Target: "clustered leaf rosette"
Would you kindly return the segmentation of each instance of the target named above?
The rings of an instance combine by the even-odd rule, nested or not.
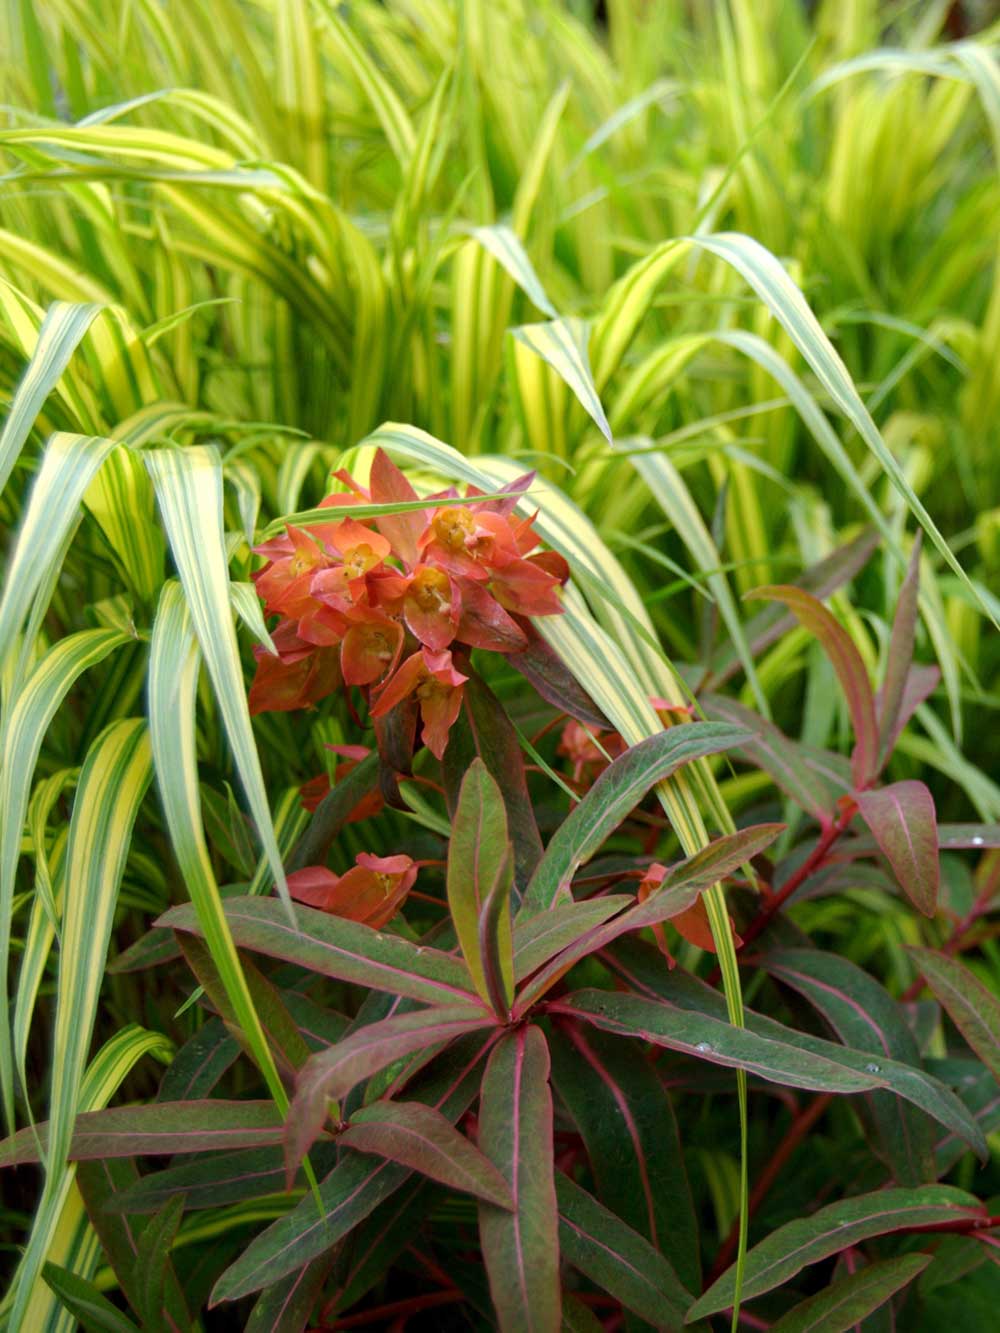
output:
[[[256,648],[257,670],[249,696],[252,713],[309,708],[341,687],[357,686],[367,693],[371,717],[378,722],[400,705],[419,711],[423,743],[440,760],[461,705],[465,676],[455,655],[476,648],[511,654],[527,647],[526,618],[560,613],[560,591],[569,574],[565,559],[552,551],[539,551],[533,518],[515,514],[517,501],[532,479],[531,472],[509,484],[498,497],[484,499],[477,488],[468,486],[464,504],[439,504],[461,498],[454,487],[428,498],[426,507],[365,520],[351,517],[350,506],[362,503],[384,504],[420,500],[411,485],[381,449],[372,464],[369,490],[342,471],[336,474],[350,490],[326,497],[320,507],[344,511],[328,523],[294,528],[255,549],[268,563],[253,576],[267,615],[279,617],[271,636],[277,655]]]

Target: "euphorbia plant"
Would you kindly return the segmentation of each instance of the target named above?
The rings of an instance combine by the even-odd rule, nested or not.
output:
[[[374,726],[377,752],[347,751],[347,770],[319,802],[290,874],[295,926],[276,897],[228,896],[225,913],[291,1105],[284,1121],[268,1099],[211,1097],[236,1059],[242,1036],[191,906],[164,915],[215,1014],[179,1053],[158,1103],[79,1116],[72,1152],[85,1202],[124,1292],[143,1326],[190,1327],[190,1312],[167,1251],[184,1211],[269,1201],[277,1217],[212,1273],[212,1303],[256,1296],[252,1328],[327,1327],[407,1262],[422,1267],[418,1294],[371,1307],[371,1321],[460,1305],[474,1325],[508,1330],[613,1327],[704,1328],[741,1299],[763,1298],[777,1328],[846,1328],[900,1293],[932,1260],[938,1232],[992,1245],[995,1219],[975,1195],[941,1182],[965,1144],[982,1155],[995,1107],[943,1065],[929,1063],[905,1011],[870,974],[812,943],[780,910],[795,896],[835,895],[867,859],[869,884],[936,912],[939,846],[982,846],[984,830],[937,828],[930,796],[918,783],[876,784],[908,715],[934,681],[912,661],[919,548],[901,594],[885,680],[877,698],[847,631],[801,586],[760,590],[788,605],[831,655],[857,737],[851,762],[799,746],[732,700],[705,693],[691,721],[663,708],[663,732],[627,749],[533,635],[530,616],[557,613],[565,569],[535,546],[530,521],[514,514],[528,479],[496,498],[442,496],[421,502],[384,455],[376,455],[370,495],[354,485],[326,505],[347,515],[267,544],[257,587],[276,616],[276,658],[260,654],[255,707],[301,708],[340,688],[359,688]],[[735,1230],[716,1250],[706,1286],[704,1242],[675,1113],[719,1086],[712,1068],[746,1070],[755,1101],[776,1087],[819,1094],[795,1115],[750,1201],[761,1210],[780,1169],[832,1098],[849,1094],[860,1106],[861,1165],[823,1204],[765,1236],[738,1273]],[[775,858],[783,822],[750,822],[683,859],[648,795],[682,765],[711,756],[759,765],[806,811],[807,824]],[[472,648],[493,650],[545,682],[541,736],[574,711],[551,755],[571,763],[561,783],[563,807],[540,836],[515,726],[469,656]],[[448,829],[440,858],[363,852],[340,874],[324,864],[327,846],[352,819],[369,829],[416,779],[435,794]],[[712,947],[699,907],[703,891],[726,883],[742,960],[759,975],[764,1007],[735,1028],[693,945]],[[976,917],[966,913],[943,955],[922,951],[916,961],[972,1048],[995,1070],[1000,1007],[953,957]],[[78,1278],[49,1271],[66,1305],[135,1326]],[[45,1128],[8,1141],[8,1163],[35,1159]],[[354,498],[415,507],[369,520],[349,517]],[[798,1273],[841,1256],[828,1284],[802,1289]],[[141,1176],[131,1158],[184,1154]],[[820,1035],[799,1003],[814,1011],[830,1035]],[[306,1158],[320,1183],[305,1189]],[[424,893],[443,880],[445,900]]]

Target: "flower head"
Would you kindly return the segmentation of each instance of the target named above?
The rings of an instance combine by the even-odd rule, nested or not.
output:
[[[322,866],[307,867],[288,876],[288,884],[291,895],[297,901],[325,912],[365,924],[376,929],[387,924],[400,909],[416,879],[418,867],[408,855],[381,857],[362,852],[356,859],[356,865],[341,876]]]

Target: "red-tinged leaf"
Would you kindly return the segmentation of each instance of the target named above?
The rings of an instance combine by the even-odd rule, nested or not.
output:
[[[868,1264],[860,1270],[834,1282],[828,1287],[801,1303],[771,1326],[772,1333],[846,1333],[908,1285],[931,1263],[934,1255],[914,1253]]]
[[[635,904],[635,896],[618,894],[582,901],[563,902],[542,913],[517,920],[514,931],[514,959],[515,979],[520,982],[553,956],[595,927],[602,924],[621,910]]]
[[[877,790],[857,792],[856,797],[861,815],[890,864],[903,890],[921,912],[930,917],[935,914],[940,880],[939,852],[935,809],[933,799],[927,787],[921,781],[905,780]]]
[[[300,1333],[311,1321],[311,1317],[322,1292],[335,1256],[333,1252],[328,1252],[310,1261],[263,1291],[254,1306],[245,1328],[245,1333]]]
[[[865,528],[857,537],[808,569],[795,581],[795,585],[821,599],[828,596],[850,580],[863,568],[878,545],[880,534],[873,528]],[[764,650],[786,635],[795,623],[794,617],[777,606],[769,606],[750,618],[744,626],[745,638],[754,659],[759,659]],[[714,688],[728,680],[742,668],[741,658],[728,642],[716,649],[712,660],[709,681]]]
[[[367,926],[302,906],[293,907],[298,929],[291,927],[284,906],[275,898],[240,897],[226,900],[224,908],[236,946],[276,957],[327,976],[431,1004],[473,1002],[476,996],[469,971],[460,959],[428,947],[417,946],[399,936],[378,932]],[[173,929],[200,935],[201,930],[190,903],[170,909],[159,921]]]
[[[288,1115],[285,1134],[286,1166],[290,1182],[304,1156],[318,1135],[326,1118],[328,1101],[340,1101],[360,1082],[411,1053],[444,1043],[495,1025],[496,1019],[477,1005],[439,1006],[390,1018],[360,1028],[331,1048],[311,1056],[299,1074]]]
[[[215,1154],[209,1159],[185,1160],[178,1164],[143,1176],[117,1194],[109,1205],[114,1211],[140,1215],[156,1211],[173,1197],[183,1196],[186,1211],[223,1206],[270,1193],[281,1192],[285,1187],[285,1172],[282,1145]]]
[[[348,1127],[339,1137],[339,1142],[360,1152],[376,1154],[402,1164],[450,1188],[471,1194],[499,1207],[513,1210],[513,1200],[509,1187],[495,1166],[437,1110],[422,1103],[378,1101],[355,1113]]]
[[[561,1296],[559,1278],[558,1217],[554,1179],[552,1102],[548,1084],[549,1054],[540,1029],[524,1026],[503,1037],[491,1053],[482,1085],[479,1125],[480,1148],[501,1172],[514,1198],[514,1212],[507,1212],[487,1203],[479,1206],[480,1239],[495,1310],[502,1333],[559,1333],[561,1322]]]
[[[342,1259],[336,1274],[337,1284],[331,1305],[338,1310],[347,1310],[373,1287],[382,1282],[397,1256],[413,1242],[430,1210],[433,1192],[430,1182],[414,1175],[391,1197],[372,1212],[354,1231],[341,1253]]]
[[[906,575],[901,586],[894,617],[886,663],[885,678],[877,699],[879,730],[880,762],[883,766],[890,754],[890,742],[893,737],[902,706],[907,679],[912,665],[918,610],[919,582],[919,568],[922,532],[918,530],[913,545]]]
[[[907,1064],[884,1058],[873,1062],[868,1054],[791,1028],[751,1009],[744,1009],[745,1030],[777,1046],[807,1052],[863,1076],[871,1076],[871,1065],[876,1064],[882,1085],[952,1127],[982,1157],[987,1149],[978,1125],[966,1108],[950,1097],[939,1081]],[[727,1023],[728,1015],[724,996],[679,967],[668,972],[656,950],[635,938],[617,942],[603,957],[633,991],[659,1001],[665,1007]]]
[[[281,1142],[283,1125],[272,1101],[239,1101],[205,1100],[179,1103],[155,1103],[79,1113],[68,1158],[73,1161],[167,1153],[195,1153]],[[0,1143],[0,1167],[40,1161],[39,1153],[48,1147],[48,1122],[22,1130]]]
[[[809,1217],[798,1219],[777,1229],[747,1253],[743,1274],[742,1297],[745,1302],[781,1285],[808,1266],[876,1236],[957,1221],[985,1219],[985,1210],[973,1196],[949,1186],[927,1185],[912,1189],[888,1189],[844,1199],[823,1207]],[[727,1309],[734,1303],[736,1266],[727,1270],[691,1308],[688,1318],[699,1318]]]
[[[513,878],[513,854],[508,845],[506,853],[496,872],[495,878],[482,903],[478,924],[478,941],[489,1002],[494,1012],[503,1020],[507,1019],[514,996],[514,980],[512,934],[510,903]]]
[[[968,1044],[997,1080],[1000,1081],[1000,1001],[994,993],[981,983],[968,968],[958,961],[933,950],[913,947],[910,952],[934,994]]]
[[[741,1069],[779,1085],[844,1094],[888,1086],[882,1074],[874,1065],[869,1070],[862,1066],[856,1069],[805,1049],[732,1026],[726,1021],[679,1009],[637,996],[590,989],[578,991],[548,1004],[548,1012],[584,1022],[621,1037],[635,1037],[708,1062]]]
[[[509,836],[515,852],[515,897],[518,902],[542,854],[542,843],[527,785],[523,756],[517,734],[501,703],[474,669],[467,668],[468,680],[464,688],[461,713],[451,731],[443,762],[443,775],[449,814],[454,818],[462,782],[475,757],[480,757],[501,792],[506,810]]]
[[[675,865],[664,880],[662,886],[642,903],[583,934],[536,973],[519,994],[513,1010],[515,1017],[520,1017],[579,960],[607,946],[621,935],[658,924],[688,910],[702,892],[768,846],[786,826],[780,824],[766,824],[746,828],[716,840],[690,858]]]
[[[556,708],[583,723],[599,730],[609,729],[610,723],[548,643],[529,627],[527,648],[508,655],[508,661],[521,672],[541,697]]]
[[[681,1329],[693,1299],[665,1257],[641,1235],[559,1171],[555,1177],[559,1216],[559,1241],[563,1257],[576,1269],[634,1313],[660,1329]]]
[[[80,1162],[76,1170],[76,1179],[90,1222],[100,1241],[104,1257],[115,1273],[121,1289],[134,1309],[140,1309],[141,1295],[137,1262],[143,1235],[148,1222],[144,1217],[125,1218],[114,1211],[118,1197],[140,1179],[133,1159],[100,1160]],[[184,1293],[172,1266],[167,1265],[160,1310],[171,1320],[173,1328],[183,1330],[190,1327],[190,1316]]]
[[[163,965],[179,957],[180,951],[176,938],[171,931],[154,927],[143,935],[131,946],[109,961],[107,972],[114,974],[140,971],[153,967]]]
[[[600,1201],[665,1256],[683,1284],[693,1290],[700,1290],[699,1232],[671,1099],[652,1064],[636,1058],[634,1046],[577,1024],[560,1024],[550,1042],[554,1088],[583,1138]]]
[[[474,759],[462,781],[457,805],[452,818],[452,832],[449,844],[446,881],[449,909],[462,952],[480,997],[502,1017],[506,1017],[513,991],[513,969],[509,902],[512,866],[506,811],[501,792],[482,759]],[[496,915],[492,931],[487,930],[481,940],[481,930],[489,896],[495,889],[500,899],[493,904]],[[487,981],[484,946],[492,955],[493,987]],[[499,996],[492,993],[498,983],[502,986]]]
[[[901,699],[894,724],[886,739],[886,754],[892,754],[899,736],[916,710],[930,695],[936,689],[941,677],[940,669],[935,665],[916,664],[910,667],[905,680]]]
[[[943,1125],[968,1132],[969,1114],[952,1091],[922,1071],[917,1043],[898,1005],[877,981],[850,961],[832,953],[808,949],[775,949],[755,960],[772,976],[796,990],[816,1007],[845,1044],[880,1059],[887,1058],[911,1067],[915,1098],[931,1099],[932,1113]],[[906,1185],[928,1183],[936,1178],[930,1121],[890,1093],[875,1093],[868,1099],[878,1145],[898,1184]]]
[[[270,1285],[332,1247],[387,1199],[412,1175],[408,1167],[348,1151],[334,1170],[319,1184],[320,1208],[312,1194],[306,1194],[299,1204],[256,1237],[220,1277],[212,1293],[212,1303],[233,1300]],[[408,1087],[408,1096],[434,1106],[453,1122],[468,1109],[479,1088],[479,1064],[492,1040],[467,1039],[438,1059]]]
[[[814,635],[831,661],[846,698],[854,730],[856,746],[852,759],[855,786],[862,787],[877,773],[879,746],[873,694],[867,672],[859,652],[848,634],[826,607],[811,594],[793,585],[774,585],[753,589],[745,598],[777,600],[787,605],[802,625]]]
[[[813,767],[797,743],[782,733],[778,727],[732,699],[710,694],[700,696],[706,715],[710,718],[744,727],[753,737],[735,749],[736,755],[767,773],[782,790],[823,825],[829,823],[840,791]]]
[[[638,806],[651,789],[685,763],[739,745],[748,738],[745,728],[722,723],[696,722],[671,727],[629,748],[608,766],[554,834],[527,888],[521,914],[522,919],[551,908],[561,893],[566,893],[577,869],[591,858],[620,824]]]
[[[1000,848],[1000,824],[963,824],[955,823],[937,825],[939,851],[974,850],[986,851]],[[838,843],[837,850],[838,858],[853,859],[872,855],[880,848],[872,835],[859,834]]]

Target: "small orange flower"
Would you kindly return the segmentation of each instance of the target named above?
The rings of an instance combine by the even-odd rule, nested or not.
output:
[[[463,687],[468,678],[454,667],[451,652],[447,650],[436,653],[425,647],[403,662],[381,691],[371,709],[371,716],[376,719],[384,716],[402,701],[414,694],[418,700],[423,727],[422,736],[424,743],[438,759],[442,759],[447,745],[449,730],[460,712]]]
[[[322,865],[307,867],[288,876],[288,887],[294,900],[322,911],[368,925],[375,930],[387,924],[400,909],[416,879],[417,867],[408,855],[384,857],[363,853],[357,856],[355,866],[340,877]]]

